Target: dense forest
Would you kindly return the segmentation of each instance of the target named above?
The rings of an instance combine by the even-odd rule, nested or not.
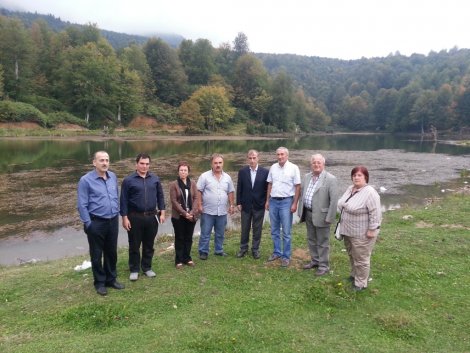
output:
[[[208,39],[180,40],[178,45],[171,44],[168,38],[133,38],[113,32],[113,40],[95,25],[58,25],[63,22],[53,16],[32,14],[20,16],[2,11],[0,18],[0,121],[35,121],[46,127],[53,127],[59,122],[69,122],[93,128],[126,125],[136,116],[150,116],[163,123],[185,125],[187,133],[200,133],[224,130],[235,124],[245,126],[247,133],[260,133],[301,131],[306,132],[343,130],[356,131],[421,132],[435,127],[439,130],[458,131],[470,126],[470,49],[457,49],[407,57],[396,53],[384,58],[344,60],[293,55],[259,54],[250,52],[247,36],[240,32],[232,42],[226,42],[215,48]]]

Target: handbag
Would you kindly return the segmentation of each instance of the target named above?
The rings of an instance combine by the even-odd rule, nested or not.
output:
[[[340,230],[341,226],[340,221],[341,223],[341,217],[342,211],[341,209],[341,213],[338,221],[335,228],[334,233],[335,238],[339,241],[342,241],[343,239],[343,235],[342,235]]]

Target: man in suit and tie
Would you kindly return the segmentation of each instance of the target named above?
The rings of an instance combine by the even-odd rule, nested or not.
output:
[[[261,240],[262,229],[265,211],[265,206],[267,191],[267,183],[268,169],[262,167],[258,165],[258,152],[252,149],[248,151],[247,156],[248,165],[239,170],[238,176],[236,200],[238,209],[241,213],[241,234],[240,249],[236,256],[239,258],[243,257],[248,253],[250,228],[253,230],[252,245],[251,249],[253,258],[258,259],[260,258],[259,248]]]
[[[320,154],[314,154],[311,158],[311,172],[306,174],[303,179],[301,185],[301,194],[298,210],[301,222],[305,221],[307,229],[307,238],[311,261],[302,268],[309,269],[317,268],[315,276],[322,276],[329,273],[329,236],[331,224],[335,221],[338,198],[338,190],[336,177],[325,170],[325,158]]]

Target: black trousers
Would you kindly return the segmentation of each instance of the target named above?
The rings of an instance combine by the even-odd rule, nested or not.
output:
[[[174,228],[175,238],[175,264],[182,263],[186,263],[192,260],[191,255],[190,256],[193,240],[193,234],[195,226],[195,222],[192,222],[183,217],[178,219],[174,218],[171,218],[172,223]]]
[[[258,210],[253,209],[249,212],[247,212],[242,209],[241,214],[241,232],[240,251],[247,251],[249,246],[249,242],[250,230],[253,229],[252,246],[252,252],[258,252],[261,240],[262,228],[264,219],[265,211],[264,209]]]
[[[141,268],[143,272],[145,272],[152,269],[152,261],[154,253],[154,243],[158,230],[158,224],[155,215],[149,215],[129,214],[128,217],[131,224],[131,228],[128,232],[129,250],[129,266],[130,272],[139,272]],[[140,250],[142,244],[142,255],[141,257]]]
[[[87,235],[88,242],[95,288],[102,287],[115,281],[117,277],[116,265],[117,261],[117,247],[119,220],[117,216],[109,220],[92,216],[92,221],[88,228],[84,230]]]

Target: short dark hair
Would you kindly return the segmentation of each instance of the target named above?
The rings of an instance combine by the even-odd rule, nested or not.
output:
[[[353,168],[351,172],[351,180],[353,176],[353,175],[359,172],[361,172],[365,177],[366,183],[370,182],[369,181],[369,173],[366,167],[364,166],[357,166]]]
[[[136,161],[137,164],[141,159],[149,159],[149,162],[151,162],[151,156],[150,158],[149,154],[145,153],[139,153],[136,157],[135,161]]]
[[[184,161],[180,161],[178,164],[177,168],[177,172],[179,172],[180,167],[185,166],[188,168],[188,174],[190,171],[190,166],[188,162]]]

